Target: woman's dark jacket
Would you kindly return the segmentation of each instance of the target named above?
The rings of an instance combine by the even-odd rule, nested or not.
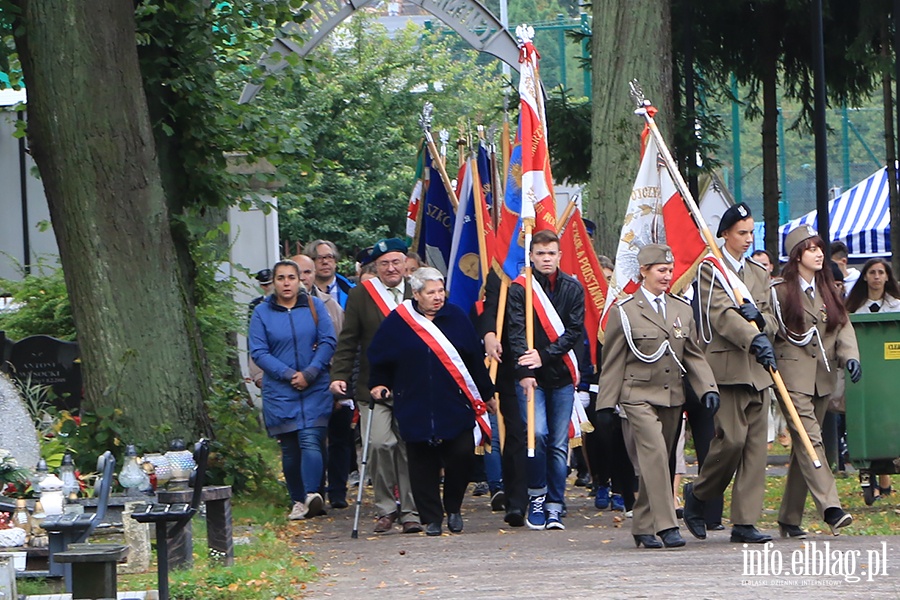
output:
[[[397,312],[393,311],[381,324],[368,349],[368,357],[371,368],[369,380],[370,389],[380,385],[392,390],[394,411],[402,440],[409,442],[416,442],[452,439],[475,426],[475,413],[468,398],[435,354],[409,326]],[[433,322],[449,340],[461,356],[484,401],[490,400],[493,393],[493,385],[484,363],[484,351],[473,325],[460,307],[447,303],[436,313]]]

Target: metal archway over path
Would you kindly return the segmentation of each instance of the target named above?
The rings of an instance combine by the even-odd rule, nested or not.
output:
[[[513,36],[485,6],[476,0],[404,0],[409,4],[417,5],[451,27],[467,42],[478,51],[493,55],[518,71],[519,48]],[[282,37],[277,37],[260,62],[271,73],[281,71],[289,64],[285,57],[292,53],[304,58],[326,38],[338,25],[357,11],[379,0],[314,0],[302,7],[310,12],[310,17],[301,24],[290,24],[287,31],[305,42],[301,45]],[[247,83],[238,102],[243,103],[252,101],[263,86]]]

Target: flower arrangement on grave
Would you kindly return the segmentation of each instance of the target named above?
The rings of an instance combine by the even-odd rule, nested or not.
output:
[[[22,468],[8,450],[0,449],[0,493],[8,497],[25,498],[30,486],[29,479],[29,473],[27,469]]]
[[[24,498],[29,486],[28,478],[29,474],[27,470],[21,467],[8,450],[0,449],[0,484],[3,494],[19,498]],[[21,546],[25,543],[27,536],[26,530],[16,523],[12,514],[8,513],[0,513],[0,545],[6,547]],[[27,511],[24,507],[24,500],[22,500],[22,508],[25,512],[26,522],[28,517]]]

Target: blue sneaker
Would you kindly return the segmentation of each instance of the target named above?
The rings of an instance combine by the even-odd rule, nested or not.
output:
[[[529,506],[526,523],[529,528],[535,530],[541,530],[545,528],[547,520],[544,508],[545,495],[540,496],[535,496],[530,498]]]
[[[544,527],[547,529],[552,529],[565,530],[565,527],[561,519],[561,515],[560,511],[554,510],[552,509],[547,512],[546,526]]]
[[[598,485],[596,488],[594,504],[597,510],[605,510],[609,508],[610,504],[610,488],[607,486]]]
[[[614,493],[611,497],[611,510],[614,511],[624,512],[625,510],[624,500],[622,496]]]

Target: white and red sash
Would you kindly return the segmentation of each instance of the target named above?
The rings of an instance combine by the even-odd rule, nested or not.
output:
[[[376,305],[385,317],[392,311],[397,308],[398,304],[394,299],[393,295],[384,284],[381,280],[376,277],[363,282],[363,285]]]
[[[555,343],[565,331],[565,327],[560,317],[552,303],[536,279],[532,275],[532,288],[534,296],[534,310],[545,333],[551,343]],[[573,350],[569,350],[563,357],[563,361],[570,373],[574,385],[578,382],[578,362]],[[524,275],[520,275],[513,281],[525,288],[526,282]]]
[[[397,313],[404,321],[437,356],[441,364],[448,372],[469,400],[475,413],[476,424],[473,431],[476,447],[483,445],[490,446],[491,440],[491,427],[487,415],[487,409],[472,376],[459,353],[446,336],[432,321],[419,313],[413,308],[411,300],[406,300],[397,307]]]

